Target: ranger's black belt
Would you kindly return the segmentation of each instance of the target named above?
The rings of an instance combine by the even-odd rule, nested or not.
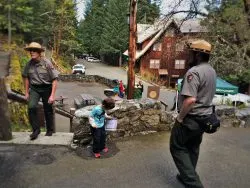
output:
[[[52,84],[43,84],[35,85],[33,84],[29,87],[34,88],[40,89],[41,87],[41,89],[44,88],[51,88],[52,86]]]

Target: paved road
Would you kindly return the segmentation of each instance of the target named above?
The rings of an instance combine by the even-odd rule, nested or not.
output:
[[[68,111],[72,107],[74,107],[74,98],[75,98],[81,94],[84,93],[92,95],[96,100],[96,101],[99,105],[103,99],[107,97],[103,94],[104,89],[108,88],[107,86],[97,83],[91,83],[71,82],[58,82],[58,87],[56,93],[56,97],[63,96],[67,97],[69,99],[66,99],[64,103],[65,103],[64,109]],[[70,122],[69,118],[64,117],[59,114],[56,114],[56,131],[59,132],[69,132],[70,128]]]
[[[56,188],[54,187],[67,188],[71,187],[80,188],[84,187],[91,188],[132,188],[183,188],[174,178],[177,172],[174,164],[169,152],[169,135],[168,131],[152,135],[128,138],[115,142],[109,144],[110,150],[109,154],[101,159],[94,159],[88,156],[88,151],[79,148],[76,152],[64,147],[29,146],[23,145],[0,145],[0,187],[7,188]],[[245,188],[250,187],[249,175],[250,163],[250,128],[222,128],[219,132],[213,135],[205,135],[201,147],[201,153],[197,168],[205,188]],[[109,76],[114,72],[123,71],[118,68],[112,68],[102,64],[94,65],[86,63],[87,70],[87,74],[91,73],[90,71],[100,72]],[[62,88],[61,92],[70,92],[70,89]],[[76,88],[72,84],[68,83],[68,87]],[[120,73],[116,76],[126,75],[126,73]],[[82,87],[76,87],[80,92]],[[95,66],[101,68],[96,70]],[[100,88],[97,84],[96,89]]]
[[[82,151],[75,152],[66,148],[60,147],[48,147],[34,146],[0,145],[0,187],[7,188],[67,188],[71,187],[78,188],[158,188],[184,188],[176,181],[175,176],[177,172],[169,151],[169,132],[163,132],[158,134],[130,138],[110,144],[111,148],[111,153],[105,158],[99,159],[95,159],[88,157]],[[246,128],[225,128],[212,135],[205,135],[201,147],[201,153],[197,168],[205,188],[246,188],[250,187],[249,175],[250,163],[250,129]]]
[[[122,82],[126,84],[127,84],[127,73],[124,69],[117,67],[110,66],[102,63],[94,63],[88,62],[84,60],[80,59],[79,59],[75,61],[77,62],[76,63],[84,64],[86,67],[86,74],[89,75],[98,75],[111,79],[116,79],[124,81]],[[173,101],[175,94],[175,92],[168,89],[161,89],[160,92],[159,100],[163,101],[164,102],[169,106],[168,109],[170,109],[173,105]],[[147,96],[147,87],[151,85],[153,85],[152,84],[142,81],[144,85],[145,90],[143,93],[143,98],[146,98]],[[135,82],[137,82],[138,84],[139,78],[136,78]]]

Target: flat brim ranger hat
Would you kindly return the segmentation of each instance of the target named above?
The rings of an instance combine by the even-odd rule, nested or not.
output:
[[[24,48],[26,51],[30,51],[35,49],[36,50],[40,52],[43,52],[44,50],[44,49],[39,43],[35,42],[31,42],[29,45]]]
[[[197,51],[209,54],[211,53],[211,44],[204,40],[197,40],[190,42],[188,45],[189,49],[195,51]]]

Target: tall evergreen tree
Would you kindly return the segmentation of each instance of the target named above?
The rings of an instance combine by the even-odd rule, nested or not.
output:
[[[75,4],[75,0],[44,0],[40,1],[34,0],[2,0],[0,3],[0,31],[3,33],[7,33],[8,24],[8,20],[7,16],[9,7],[11,11],[11,22],[13,35],[18,34],[23,37],[26,43],[33,41],[36,41],[44,44],[45,46],[49,41],[51,45],[55,50],[58,57],[61,48],[64,53],[69,53],[73,51],[75,47],[78,47],[76,40],[76,34],[77,24]]]
[[[32,22],[33,20],[34,8],[30,6],[30,2],[33,0],[26,1],[20,0],[15,0],[15,2],[10,1],[6,0],[2,0],[0,3],[0,29],[3,33],[7,33],[8,25],[8,12],[10,9],[11,16],[12,32],[16,33],[29,32],[30,32],[32,27],[34,26]]]
[[[79,28],[79,32],[82,32],[82,41],[84,48],[87,52],[92,54],[98,56],[101,48],[101,35],[103,31],[103,28],[104,24],[103,20],[106,10],[107,0],[93,0],[88,6],[85,13],[86,14],[85,19],[80,24]]]
[[[218,74],[224,78],[246,89],[249,84],[250,72],[250,31],[247,18],[247,15],[244,10],[244,6],[243,1],[227,0],[223,0],[220,6],[215,6],[211,3],[207,10],[210,10],[208,17],[203,22],[206,27],[209,31],[205,37],[214,44],[213,55],[211,61],[215,68]]]
[[[109,57],[109,61],[117,61],[121,52],[128,48],[128,22],[127,24],[129,9],[129,0],[120,1],[118,0],[92,0],[88,5],[86,9],[85,15],[85,19],[81,21],[79,25],[78,34],[79,39],[82,43],[84,51],[96,55],[104,54],[106,58]],[[153,23],[155,19],[159,17],[159,11],[158,0],[152,2],[152,4],[150,0],[139,0],[138,3],[138,10],[137,19],[139,23]]]
[[[56,3],[57,7],[53,13],[52,17],[54,18],[53,27],[53,37],[54,49],[56,57],[57,57],[62,49],[63,47],[63,51],[69,53],[73,51],[75,46],[77,45],[76,40],[76,34],[77,24],[75,4],[73,0],[56,0]]]
[[[137,17],[137,22],[140,23],[148,24],[152,24],[156,21],[155,20],[159,18],[160,10],[159,6],[159,2],[158,1],[144,0],[140,0],[139,2],[138,0]]]
[[[128,29],[127,16],[127,12],[123,10],[127,10],[128,5],[129,4],[125,1],[120,2],[119,0],[110,0],[107,7],[107,14],[105,15],[104,22],[104,26],[103,31],[101,37],[101,42],[102,44],[101,49],[101,53],[106,55],[108,54],[118,56],[127,48],[128,44]]]

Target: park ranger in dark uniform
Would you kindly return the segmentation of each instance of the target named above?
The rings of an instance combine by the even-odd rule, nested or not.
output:
[[[199,155],[199,148],[202,141],[202,137],[204,132],[200,125],[197,123],[197,119],[201,120],[211,115],[213,112],[212,100],[214,96],[216,88],[216,72],[208,63],[211,50],[211,45],[207,42],[203,40],[198,40],[190,43],[190,60],[192,60],[190,64],[192,66],[185,75],[182,84],[180,94],[178,101],[180,109],[174,126],[171,132],[170,143],[170,152],[179,171],[179,173],[176,178],[187,187],[198,188],[202,188],[203,186],[196,171],[196,166]]]
[[[55,99],[55,95],[57,84],[58,73],[57,72],[50,61],[41,56],[41,54],[44,50],[39,43],[32,42],[24,49],[29,51],[31,56],[31,60],[27,63],[25,67],[22,75],[24,79],[25,89],[25,96],[28,101],[28,108],[29,120],[33,130],[32,134],[30,135],[30,139],[33,140],[37,138],[40,133],[40,129],[38,121],[37,112],[37,108],[40,98],[42,99],[45,117],[46,123],[46,132],[45,136],[52,136],[53,130],[52,126],[54,117],[52,105]]]

